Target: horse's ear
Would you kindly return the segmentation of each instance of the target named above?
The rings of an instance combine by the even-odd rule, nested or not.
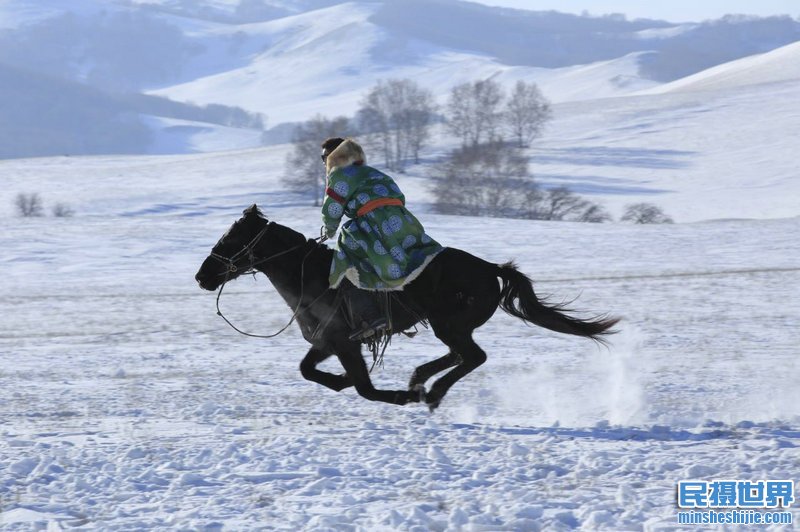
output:
[[[243,211],[243,215],[247,216],[253,214],[259,215],[261,214],[256,204],[254,203]]]

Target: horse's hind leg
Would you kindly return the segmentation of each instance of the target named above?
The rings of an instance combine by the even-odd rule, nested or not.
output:
[[[452,352],[458,353],[461,359],[461,363],[443,376],[435,381],[431,388],[426,395],[425,400],[431,411],[437,408],[448,390],[459,380],[484,363],[487,358],[486,353],[472,340],[470,332],[464,337],[445,342],[451,347]]]
[[[413,372],[408,386],[409,390],[413,390],[418,386],[422,385],[434,375],[459,363],[461,358],[455,353],[451,351],[446,355],[424,364],[416,368]]]
[[[311,347],[299,366],[301,373],[305,379],[315,382],[332,389],[338,392],[339,391],[353,385],[352,380],[346,374],[342,375],[337,375],[319,370],[316,366],[333,355]]]

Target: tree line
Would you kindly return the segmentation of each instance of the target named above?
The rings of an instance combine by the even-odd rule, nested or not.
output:
[[[531,175],[525,150],[541,135],[552,114],[551,106],[536,84],[518,80],[508,95],[499,83],[491,79],[462,83],[452,88],[444,107],[438,105],[431,91],[408,79],[392,79],[378,82],[364,96],[354,117],[341,116],[333,118],[318,115],[297,127],[293,137],[293,148],[286,160],[291,185],[296,191],[310,194],[317,207],[323,198],[325,176],[319,161],[320,143],[326,138],[336,136],[356,136],[388,171],[404,172],[408,163],[419,164],[421,151],[430,138],[432,125],[440,124],[462,144],[431,166],[435,211],[446,214],[592,222],[605,222],[613,219],[603,206],[580,196],[566,187],[544,188]],[[671,221],[655,206],[638,207],[639,215],[627,212],[622,220],[651,223]]]
[[[37,193],[18,193],[14,200],[15,207],[19,216],[24,217],[40,217],[44,216],[44,208],[41,196]],[[73,216],[74,214],[72,207],[65,203],[57,203],[53,205],[51,210],[54,217],[64,218]]]
[[[363,97],[354,118],[342,116],[331,118],[319,115],[299,125],[293,135],[293,149],[287,160],[292,185],[299,191],[310,192],[318,203],[324,178],[320,173],[317,157],[321,140],[330,136],[359,136],[366,148],[375,154],[388,171],[404,172],[408,162],[419,163],[421,150],[430,138],[431,125],[442,123],[466,144],[478,145],[484,142],[497,143],[504,133],[514,137],[518,145],[527,146],[541,131],[544,124],[550,117],[550,106],[534,83],[518,82],[510,98],[504,103],[501,85],[491,80],[460,84],[453,88],[445,109],[439,107],[431,91],[408,79],[391,79],[377,82]]]

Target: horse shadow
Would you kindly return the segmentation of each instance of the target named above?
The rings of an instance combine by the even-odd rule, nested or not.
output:
[[[596,426],[586,428],[564,427],[497,427],[496,431],[503,434],[522,436],[554,436],[566,439],[581,439],[615,441],[656,441],[679,442],[697,442],[727,439],[736,439],[755,433],[768,438],[781,438],[784,446],[800,447],[800,429],[783,426],[776,426],[769,424],[757,424],[749,422],[742,422],[735,425],[727,425],[716,422],[712,422],[692,430],[660,425],[653,425],[649,427],[612,426],[600,422]],[[483,424],[454,423],[453,428],[469,431],[482,432],[487,428]]]

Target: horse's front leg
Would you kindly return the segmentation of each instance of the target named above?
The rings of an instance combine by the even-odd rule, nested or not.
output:
[[[377,401],[400,405],[420,401],[420,395],[417,391],[399,390],[379,390],[375,388],[371,381],[366,363],[361,353],[360,345],[356,344],[341,351],[337,355],[348,376],[351,380],[359,395],[371,401]]]
[[[305,379],[315,382],[334,390],[338,392],[353,385],[353,383],[346,373],[342,375],[337,375],[319,370],[316,366],[333,355],[312,347],[302,361],[300,365],[300,369],[301,373]]]

